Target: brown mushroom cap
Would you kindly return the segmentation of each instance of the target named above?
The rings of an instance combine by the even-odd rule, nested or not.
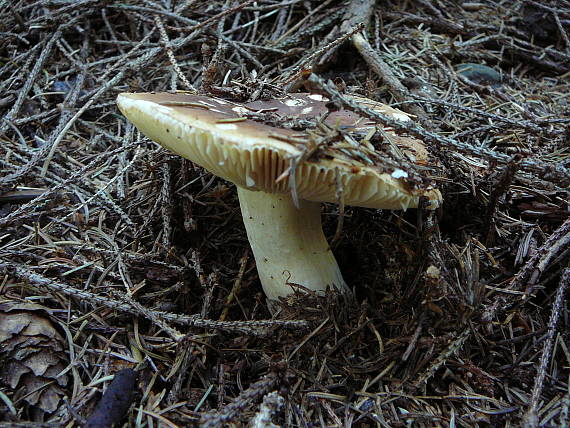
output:
[[[123,93],[118,96],[117,103],[124,115],[148,137],[174,152],[202,166],[213,173],[246,189],[274,193],[289,192],[289,178],[285,173],[292,159],[302,155],[302,149],[287,140],[299,140],[300,132],[275,125],[263,123],[243,117],[247,113],[272,111],[290,119],[309,120],[327,111],[326,100],[321,95],[303,94],[291,94],[282,99],[240,104],[209,96],[192,95],[183,93]],[[404,209],[418,206],[420,197],[426,197],[430,208],[436,208],[441,201],[441,193],[432,187],[405,181],[407,173],[401,170],[386,172],[345,159],[325,158],[316,160],[304,160],[294,170],[297,196],[302,199],[321,202],[337,202],[338,179],[342,185],[344,204],[385,209]],[[349,111],[341,110],[330,113],[325,122],[332,126],[351,127],[363,130],[375,124]],[[401,137],[391,134],[395,142],[415,157],[417,163],[427,162],[427,152],[421,141],[408,137]],[[371,107],[398,120],[410,120],[409,116],[400,111],[364,98],[358,99]]]

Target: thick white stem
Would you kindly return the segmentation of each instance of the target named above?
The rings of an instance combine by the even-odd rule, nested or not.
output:
[[[266,296],[271,300],[291,294],[295,290],[288,284],[299,284],[322,295],[328,287],[344,292],[348,290],[333,254],[322,231],[319,203],[301,200],[299,208],[295,207],[289,194],[272,194],[248,190],[238,187],[238,191],[243,219],[256,262],[259,276]]]

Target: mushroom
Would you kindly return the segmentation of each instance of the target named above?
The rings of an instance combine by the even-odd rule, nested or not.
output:
[[[396,168],[382,170],[376,166],[354,161],[339,149],[339,157],[321,156],[320,160],[307,155],[307,142],[314,141],[306,129],[301,132],[292,128],[315,126],[315,117],[328,115],[325,121],[331,131],[345,128],[366,135],[376,126],[353,112],[343,110],[328,112],[325,98],[315,94],[290,94],[283,98],[242,104],[213,97],[178,93],[121,93],[117,99],[118,108],[141,132],[164,147],[198,164],[214,174],[236,184],[244,223],[265,294],[271,301],[292,294],[296,284],[322,295],[328,288],[346,293],[348,289],[322,230],[320,212],[320,202],[337,202],[341,195],[343,204],[380,209],[403,209],[417,207],[421,198],[425,198],[427,208],[434,209],[441,201],[441,193],[430,185],[408,180],[406,171]],[[384,130],[407,156],[418,164],[426,163],[427,151],[421,142],[410,137],[401,137],[388,130]],[[407,114],[371,100],[355,97],[370,107],[401,121],[411,120]],[[264,117],[264,121],[252,117]]]

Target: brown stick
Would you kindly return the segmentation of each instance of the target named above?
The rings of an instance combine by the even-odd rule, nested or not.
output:
[[[402,84],[389,67],[361,33],[353,34],[351,39],[354,45],[364,59],[370,67],[382,80],[397,101],[402,102],[410,100],[410,95],[408,89]],[[375,0],[352,0],[345,14],[344,20],[341,26],[341,32],[345,32],[359,24],[363,23],[367,24],[372,16]],[[406,104],[405,110],[416,116],[419,122],[425,127],[429,128],[427,115],[423,108],[416,104]]]

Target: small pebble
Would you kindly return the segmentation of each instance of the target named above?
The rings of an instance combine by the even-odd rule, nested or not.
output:
[[[456,66],[457,73],[477,84],[484,85],[489,85],[493,87],[497,87],[501,85],[502,79],[501,74],[492,68],[484,65],[472,63],[464,63]]]

